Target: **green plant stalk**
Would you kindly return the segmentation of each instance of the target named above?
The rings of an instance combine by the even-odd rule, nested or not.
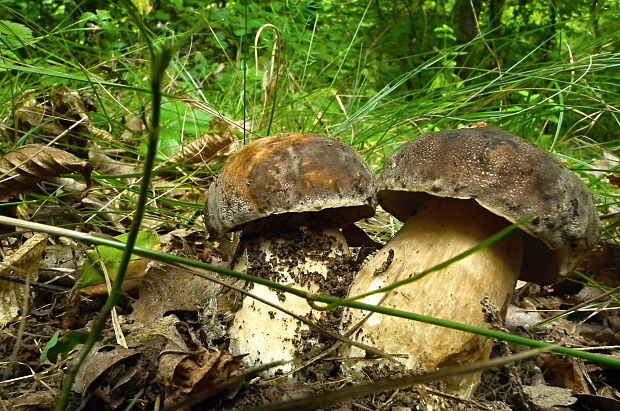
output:
[[[148,138],[148,148],[144,163],[142,182],[140,188],[139,197],[127,241],[121,248],[124,252],[121,259],[112,288],[104,305],[95,319],[88,337],[76,361],[71,365],[63,382],[62,390],[56,405],[56,411],[64,411],[67,407],[71,389],[75,380],[77,373],[97,341],[112,310],[116,305],[122,293],[122,284],[132,256],[132,250],[135,245],[145,210],[152,173],[156,156],[159,132],[161,97],[161,84],[167,66],[170,60],[171,51],[164,47],[152,53],[151,89],[153,98],[152,103],[152,115]]]
[[[576,350],[505,333],[423,315],[385,307],[372,305],[349,299],[343,299],[325,295],[316,294],[294,288],[262,278],[178,256],[139,247],[133,248],[133,254],[143,257],[165,262],[175,263],[210,271],[226,276],[263,285],[281,291],[296,295],[302,298],[335,306],[344,306],[407,319],[450,328],[480,335],[528,347],[547,349],[553,352],[620,369],[620,359]],[[79,241],[95,245],[102,245],[124,250],[125,244],[119,241],[90,235],[61,228],[0,216],[0,224],[11,225],[21,228],[47,233],[51,235],[64,236]]]
[[[371,291],[355,296],[347,298],[345,301],[359,300],[368,296],[375,294],[388,292],[421,279],[432,273],[446,268],[452,264],[469,256],[477,252],[492,246],[501,241],[516,231],[522,226],[530,222],[533,218],[528,218],[507,227],[490,237],[473,247],[432,267],[405,279],[397,281],[379,289]]]

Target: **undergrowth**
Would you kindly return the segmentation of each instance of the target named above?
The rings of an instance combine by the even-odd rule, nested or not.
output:
[[[303,131],[331,136],[354,146],[378,173],[387,157],[405,143],[424,133],[485,123],[501,127],[549,151],[580,176],[592,192],[601,215],[604,241],[620,244],[619,152],[620,102],[620,3],[611,0],[593,8],[586,1],[554,8],[543,1],[527,2],[506,1],[502,12],[485,8],[473,20],[473,29],[460,26],[464,14],[456,6],[464,2],[348,2],[316,1],[294,2],[205,2],[184,0],[149,11],[134,9],[128,1],[106,4],[52,0],[33,7],[25,0],[0,1],[0,149],[4,154],[28,143],[53,144],[84,157],[101,152],[122,163],[142,164],[146,151],[146,127],[150,120],[149,55],[144,38],[149,37],[154,44],[170,44],[174,52],[164,80],[160,138],[154,175],[166,175],[174,184],[154,187],[146,204],[145,225],[162,232],[179,227],[203,227],[203,196],[197,188],[205,189],[222,164],[216,161],[202,167],[169,161],[186,145],[207,133],[233,133],[240,144],[281,132]],[[61,207],[51,221],[63,226],[63,216],[72,215],[71,225],[112,235],[125,233],[137,196],[140,180],[139,169],[118,174],[94,173],[95,188],[106,195],[113,207],[75,209],[70,200],[72,193],[48,182],[39,194],[26,195],[21,202],[0,204],[0,208],[17,207],[36,221],[50,222],[49,208]],[[389,238],[397,223],[381,214],[375,223],[363,226],[378,237]],[[142,32],[132,19],[134,12],[146,23]],[[162,197],[171,190],[179,190],[178,198]]]

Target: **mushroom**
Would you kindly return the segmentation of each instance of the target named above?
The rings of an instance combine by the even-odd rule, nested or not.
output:
[[[381,207],[405,223],[383,249],[364,265],[353,282],[348,296],[360,295],[422,272],[477,245],[510,224],[530,218],[534,218],[504,240],[391,292],[368,295],[360,301],[487,328],[481,300],[485,299],[503,315],[518,279],[549,285],[560,275],[568,274],[599,238],[598,219],[592,196],[580,180],[551,155],[524,140],[494,127],[482,127],[424,135],[403,147],[389,159],[378,181],[377,196]],[[405,367],[422,372],[448,366],[478,361],[489,357],[492,343],[483,337],[434,325],[374,313],[364,321],[352,339],[375,347],[389,354],[406,354]],[[463,397],[471,396],[479,381],[479,374],[470,378],[447,382],[447,391]],[[353,326],[365,317],[366,312],[349,310],[343,316]],[[342,354],[352,357],[364,356],[364,352],[356,347],[347,347]],[[362,368],[367,361],[348,364],[354,369]]]
[[[274,281],[311,292],[345,293],[351,281],[340,276],[352,259],[345,239],[340,228],[355,221],[372,216],[376,206],[374,176],[362,158],[350,147],[333,139],[310,134],[290,133],[260,139],[231,156],[209,189],[206,222],[211,232],[222,234],[230,231],[243,230],[232,269],[268,278]],[[231,352],[236,355],[247,354],[244,360],[247,365],[259,365],[276,361],[291,360],[316,343],[306,325],[282,312],[247,296],[235,315],[229,330]],[[258,284],[250,284],[251,293],[307,319],[318,320],[324,313],[311,309],[307,301],[294,295],[288,295]],[[292,368],[287,364],[279,368],[285,372]],[[355,271],[349,268],[351,277]]]

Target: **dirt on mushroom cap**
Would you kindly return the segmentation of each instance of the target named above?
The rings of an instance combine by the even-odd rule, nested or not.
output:
[[[338,220],[340,225],[371,216],[374,212],[374,182],[372,173],[361,157],[347,145],[330,138],[301,133],[290,133],[261,139],[249,145],[231,157],[210,189],[207,210],[207,224],[214,232],[223,232],[237,229],[247,222],[271,215],[311,211],[323,213],[324,218]]]

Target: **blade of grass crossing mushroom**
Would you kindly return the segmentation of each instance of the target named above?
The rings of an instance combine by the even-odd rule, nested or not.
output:
[[[522,138],[495,127],[484,125],[422,135],[403,146],[387,159],[377,182],[377,198],[383,209],[402,221],[403,225],[389,242],[358,271],[351,285],[347,298],[366,294],[362,301],[376,306],[384,290],[395,289],[381,306],[456,321],[478,327],[488,327],[488,313],[496,310],[501,321],[519,279],[541,285],[552,284],[562,276],[569,274],[599,240],[599,223],[593,197],[583,181],[550,154]],[[354,339],[374,346],[385,352],[407,353],[406,368],[427,371],[489,358],[493,342],[473,334],[379,314],[365,323]],[[462,378],[446,383],[444,392],[469,399],[480,382],[480,376],[469,375],[469,380]],[[490,246],[484,242],[510,224],[522,223],[520,231]],[[358,321],[365,312],[344,309],[343,323]],[[364,359],[345,363],[352,373],[359,373],[367,363]],[[341,355],[354,358],[364,356],[360,351],[344,347]],[[429,275],[429,267],[442,267]],[[472,253],[465,259],[460,255]]]
[[[442,380],[448,377],[464,375],[502,366],[509,363],[530,358],[549,349],[533,349],[507,357],[502,357],[469,365],[446,368],[441,370],[420,375],[410,375],[400,378],[379,380],[371,383],[360,384],[333,391],[311,396],[253,408],[250,410],[257,411],[304,410],[316,409],[342,401],[385,391],[405,388],[414,385],[423,384]]]
[[[348,298],[342,301],[350,301],[359,300],[368,296],[380,293],[385,293],[407,284],[420,280],[430,274],[441,270],[482,250],[488,248],[501,241],[520,229],[520,227],[530,222],[534,217],[522,220],[515,224],[510,225],[476,246],[469,249],[428,269],[403,280],[397,281],[379,289],[371,291]],[[332,309],[337,307],[337,305],[330,305],[325,309]]]
[[[348,244],[340,228],[363,218],[373,215],[376,202],[372,171],[357,152],[350,147],[332,138],[306,133],[284,133],[279,135],[262,138],[244,147],[229,158],[210,187],[205,212],[205,225],[211,233],[218,236],[233,231],[242,231],[232,268],[314,293],[329,293],[337,297],[344,297],[355,272]],[[308,332],[307,327],[253,299],[243,299],[231,322],[228,332],[231,353],[235,355],[247,354],[242,361],[248,365],[287,359],[292,360],[315,345],[317,336]],[[314,310],[303,297],[275,292],[268,287],[257,283],[250,285],[253,293],[299,315],[317,318],[321,321],[341,322],[339,317]],[[280,369],[286,373],[291,363]],[[259,329],[253,324],[264,324]]]
[[[370,346],[347,339],[351,332],[349,332],[343,336],[334,333],[318,325],[314,322],[309,320],[303,316],[298,315],[278,305],[256,295],[249,291],[239,287],[200,271],[193,267],[188,267],[181,264],[170,263],[170,265],[178,267],[199,276],[231,289],[261,302],[275,309],[279,310],[305,324],[338,341],[353,345],[363,349],[370,353],[382,358],[392,361],[396,361],[393,356],[384,353]],[[295,363],[299,363],[315,354],[315,350],[313,350],[294,360]],[[269,364],[280,365],[289,361],[277,361]]]
[[[319,302],[336,306],[340,305],[349,307],[436,325],[472,333],[515,344],[535,348],[548,349],[552,352],[586,360],[598,364],[620,369],[620,360],[609,356],[580,351],[498,331],[474,327],[468,325],[413,313],[324,295],[314,294],[262,278],[178,256],[139,247],[133,247],[133,254],[152,259],[165,262],[177,263],[214,272],[228,277],[250,281]],[[0,224],[8,225],[59,236],[63,236],[94,245],[104,245],[119,249],[125,249],[125,243],[84,233],[8,217],[0,216]]]

